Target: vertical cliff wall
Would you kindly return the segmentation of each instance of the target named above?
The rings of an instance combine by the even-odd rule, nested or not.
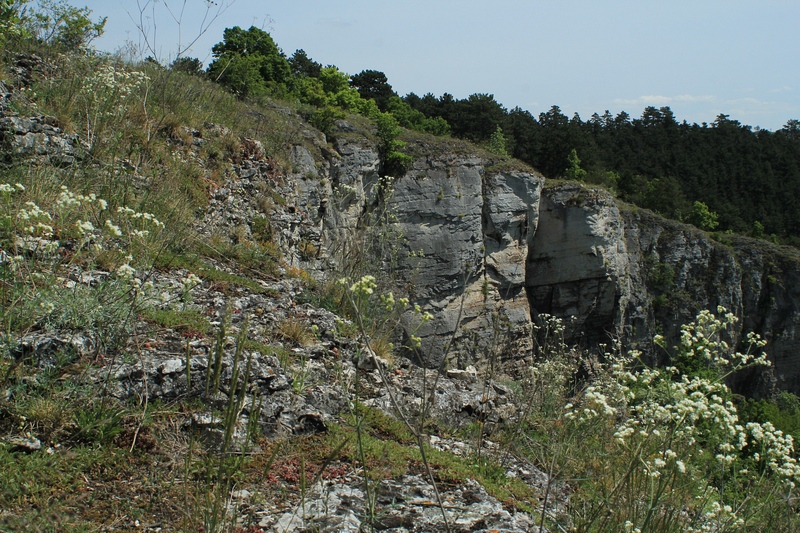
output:
[[[627,347],[641,349],[653,362],[664,363],[668,354],[654,352],[651,340],[656,333],[664,333],[671,345],[677,342],[680,325],[692,320],[698,311],[723,306],[741,318],[734,342],[745,332],[753,330],[766,337],[775,372],[739,376],[736,386],[745,393],[762,394],[774,386],[800,394],[800,257],[796,250],[774,246],[762,241],[730,236],[720,243],[698,229],[620,204],[605,191],[570,183],[548,184],[535,172],[498,169],[490,159],[472,153],[439,151],[417,158],[407,175],[388,181],[379,177],[380,162],[376,149],[366,141],[354,139],[338,142],[321,165],[312,166],[309,152],[297,148],[296,165],[302,174],[301,201],[321,217],[322,230],[317,243],[324,258],[343,257],[342,251],[363,252],[370,246],[363,241],[371,224],[384,224],[391,242],[379,245],[382,264],[375,258],[374,270],[391,269],[392,275],[434,319],[414,332],[422,338],[419,363],[437,367],[447,358],[454,367],[484,362],[493,357],[531,357],[532,325],[542,313],[567,319],[569,340],[592,347],[620,338]],[[416,328],[415,314],[407,315],[408,330]],[[304,265],[325,269],[319,258]]]

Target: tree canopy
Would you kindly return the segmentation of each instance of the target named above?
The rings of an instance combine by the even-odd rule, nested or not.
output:
[[[386,76],[383,72],[372,70],[365,70],[352,76],[350,80],[350,85],[357,90],[362,98],[374,100],[381,110],[385,111],[391,97],[396,95]]]
[[[213,46],[212,51],[215,60],[209,65],[208,72],[211,77],[240,96],[262,94],[271,89],[275,90],[285,86],[291,77],[291,67],[285,56],[268,33],[254,26],[245,31],[236,25],[223,31],[223,41]]]

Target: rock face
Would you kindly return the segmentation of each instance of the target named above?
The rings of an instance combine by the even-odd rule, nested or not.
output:
[[[26,117],[8,116],[0,118],[0,142],[6,157],[13,155],[25,157],[34,156],[46,156],[49,162],[57,166],[67,166],[73,163],[76,157],[80,157],[85,148],[78,142],[77,134],[65,134],[58,125],[55,117],[41,116]]]
[[[460,146],[456,149],[418,147],[411,170],[396,179],[382,178],[379,153],[369,135],[342,121],[340,139],[330,146],[323,135],[309,128],[291,152],[293,172],[281,175],[254,140],[252,154],[235,168],[235,178],[215,192],[200,231],[240,238],[267,237],[278,246],[288,266],[305,269],[317,278],[362,272],[387,273],[434,319],[420,325],[420,313],[410,312],[404,317],[407,333],[421,338],[421,347],[410,357],[425,366],[461,369],[497,360],[529,357],[536,343],[534,331],[543,314],[568,319],[567,340],[593,346],[619,339],[626,347],[640,349],[655,362],[664,362],[665,354],[654,354],[651,340],[656,332],[664,333],[670,345],[677,343],[680,325],[689,322],[698,311],[723,306],[741,319],[732,341],[738,342],[745,332],[754,331],[766,338],[775,372],[736,376],[734,385],[742,392],[759,396],[777,387],[800,394],[800,253],[746,237],[725,236],[722,243],[698,229],[618,204],[608,193],[578,184],[545,185],[544,177],[532,171],[506,170],[490,157]],[[58,165],[73,163],[84,152],[77,136],[64,134],[52,117],[19,117],[4,111],[0,119],[0,141],[7,156],[44,158]],[[3,107],[10,93],[0,86]],[[213,135],[218,127],[208,124],[206,134]]]
[[[623,211],[630,269],[631,294],[624,315],[626,339],[631,345],[641,344],[660,328],[666,336],[671,346],[677,342],[680,324],[688,322],[700,310],[723,306],[740,318],[733,342],[737,342],[749,331],[757,332],[769,342],[765,349],[772,360],[774,373],[758,372],[736,376],[732,385],[742,393],[758,396],[767,393],[775,387],[800,394],[800,361],[797,356],[800,340],[797,329],[800,322],[800,294],[797,283],[800,270],[800,255],[793,249],[771,245],[763,241],[733,236],[723,243],[712,240],[707,234],[692,227],[665,220],[645,212]]]
[[[733,341],[740,341],[744,332],[754,331],[767,338],[775,376],[764,373],[738,377],[737,387],[743,392],[760,395],[775,387],[800,393],[800,360],[795,355],[800,343],[800,259],[796,251],[737,236],[720,243],[698,229],[618,204],[609,193],[579,184],[544,185],[544,178],[534,172],[493,170],[494,161],[471,153],[434,152],[416,159],[406,175],[390,181],[380,179],[378,151],[363,141],[338,142],[336,157],[326,157],[319,179],[331,178],[330,194],[323,219],[322,255],[334,259],[343,247],[379,250],[380,263],[374,263],[374,271],[390,269],[433,320],[419,326],[418,314],[407,314],[407,330],[422,339],[418,362],[434,368],[446,361],[452,367],[486,364],[493,357],[515,358],[529,355],[534,344],[532,328],[543,313],[567,319],[568,340],[593,347],[619,338],[627,347],[640,349],[656,363],[667,355],[653,352],[652,337],[660,331],[672,346],[677,342],[681,325],[692,320],[698,311],[723,306],[741,319]],[[378,233],[387,241],[374,242]]]
[[[536,222],[542,179],[532,174],[491,172],[485,170],[486,162],[474,157],[449,158],[442,156],[417,163],[411,171],[394,183],[394,191],[387,203],[389,211],[395,216],[403,238],[398,259],[398,274],[414,286],[414,295],[435,317],[421,327],[417,334],[424,339],[423,352],[426,365],[437,366],[447,357],[460,358],[467,350],[459,350],[459,345],[467,344],[482,351],[489,350],[496,337],[493,331],[500,322],[509,325],[518,338],[531,322],[525,292],[524,260],[532,233],[530,220]],[[452,353],[445,353],[453,335],[457,342]],[[413,328],[414,318],[412,313],[408,322]],[[462,358],[460,366],[470,363]]]
[[[577,184],[547,190],[542,198],[539,221],[526,262],[526,284],[533,314],[545,313],[563,318],[575,317],[569,324],[569,335],[574,338],[580,335],[592,341],[609,342],[609,335],[620,336],[622,332],[624,306],[630,296],[628,259],[623,224],[613,199],[604,194],[587,190]]]
[[[410,311],[405,318],[407,329],[423,339],[418,361],[430,367],[440,366],[445,359],[452,359],[461,368],[471,363],[468,353],[486,353],[500,346],[499,340],[525,344],[529,340],[530,312],[526,294],[525,258],[536,227],[543,178],[533,173],[486,170],[491,162],[474,155],[460,156],[446,153],[417,159],[408,173],[394,180],[378,178],[379,161],[377,151],[341,142],[337,147],[340,156],[331,170],[334,186],[327,232],[329,246],[340,251],[346,241],[342,234],[343,228],[361,236],[363,248],[378,251],[383,263],[410,290],[413,300],[435,317],[420,326],[419,315]],[[385,231],[370,233],[363,228],[382,223]]]

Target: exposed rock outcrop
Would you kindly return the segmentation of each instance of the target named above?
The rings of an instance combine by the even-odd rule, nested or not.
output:
[[[407,330],[422,338],[418,362],[433,368],[448,360],[451,367],[461,368],[497,357],[512,358],[529,356],[535,343],[532,327],[543,313],[569,319],[569,340],[594,345],[620,338],[627,347],[641,349],[656,362],[665,355],[652,353],[651,339],[656,332],[663,332],[671,345],[677,341],[680,325],[691,320],[698,310],[725,307],[741,319],[734,343],[751,329],[767,338],[775,376],[763,373],[738,377],[738,389],[749,394],[765,394],[775,386],[800,394],[800,282],[800,255],[796,250],[725,234],[721,241],[698,229],[619,204],[609,193],[579,184],[544,185],[544,178],[533,171],[497,169],[495,160],[470,150],[438,150],[421,144],[411,170],[396,179],[382,178],[379,152],[370,137],[345,124],[346,134],[331,147],[322,134],[308,128],[303,143],[291,148],[292,172],[280,174],[255,143],[252,155],[234,167],[235,176],[222,188],[215,190],[199,232],[235,239],[269,239],[279,247],[288,265],[302,267],[319,279],[357,261],[374,272],[391,269],[393,277],[434,319],[419,327],[419,315],[407,313]],[[0,135],[6,156],[44,158],[57,165],[72,164],[83,150],[78,136],[64,133],[53,119],[43,116],[19,117],[5,110],[0,120]],[[0,87],[4,103],[10,94]]]
[[[658,331],[664,333],[671,344],[676,344],[681,324],[689,322],[699,310],[724,307],[741,319],[734,343],[751,329],[767,338],[777,382],[766,373],[739,378],[739,389],[750,394],[766,394],[773,386],[800,393],[800,363],[796,362],[800,300],[797,280],[800,259],[794,250],[743,237],[725,236],[725,242],[716,241],[709,233],[619,204],[609,193],[580,184],[565,183],[544,187],[544,178],[532,171],[492,171],[493,161],[475,154],[433,153],[417,158],[408,173],[388,183],[380,182],[378,151],[352,141],[338,143],[336,159],[328,158],[333,185],[323,224],[326,253],[356,235],[363,239],[371,224],[393,224],[395,242],[380,244],[383,252],[392,247],[393,258],[381,257],[416,300],[434,319],[418,328],[415,314],[407,315],[408,330],[422,338],[421,363],[437,367],[446,359],[459,368],[502,354],[507,359],[532,353],[531,327],[542,313],[568,318],[568,339],[591,347],[621,339],[626,347],[642,349],[655,363],[666,355],[653,353],[652,338]]]
[[[49,163],[58,166],[64,166],[72,164],[77,157],[81,157],[85,149],[78,141],[78,135],[64,133],[54,117],[40,115],[30,117],[8,116],[0,118],[0,144],[5,157],[14,156],[20,157],[41,156],[46,156]]]

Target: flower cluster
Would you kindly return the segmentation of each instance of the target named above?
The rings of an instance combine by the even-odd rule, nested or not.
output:
[[[138,212],[128,207],[121,206],[117,208],[117,212],[127,217],[131,220],[141,220],[147,223],[151,224],[157,228],[164,228],[164,223],[160,222],[153,214],[145,212]]]
[[[350,286],[350,291],[358,295],[367,296],[372,295],[377,286],[376,280],[374,276],[369,275],[365,275],[358,281],[354,283]]]
[[[95,250],[116,250],[129,257],[132,241],[144,239],[151,230],[165,227],[152,213],[140,212],[128,207],[119,207],[115,218],[107,217],[108,202],[93,193],[82,194],[71,191],[67,186],[62,186],[50,210],[45,210],[32,201],[27,201],[15,208],[11,203],[5,204],[5,211],[0,218],[5,221],[6,237],[18,247],[40,254],[53,254],[61,248],[63,239],[78,239],[78,250],[88,246]],[[23,184],[0,184],[0,193],[9,202],[12,194],[25,192]],[[130,258],[116,270],[120,278],[130,279],[134,276]]]
[[[53,226],[51,225],[52,217],[49,212],[43,211],[35,202],[29,201],[24,204],[26,206],[18,211],[16,219],[23,224],[23,230],[26,234],[39,237],[48,238],[53,236],[54,232]]]
[[[723,318],[718,318],[709,311],[705,310],[700,312],[693,323],[682,325],[681,330],[680,346],[675,347],[680,356],[687,359],[699,359],[707,362],[708,366],[715,368],[726,368],[730,372],[747,365],[770,365],[766,352],[755,353],[767,344],[760,336],[752,332],[747,335],[746,339],[747,349],[744,353],[734,351],[724,337],[729,336],[732,326],[739,320],[736,316],[720,306],[717,311]],[[665,341],[661,337],[656,339],[656,343],[663,346]]]
[[[25,187],[21,184],[16,182],[13,186],[7,183],[5,184],[0,184],[0,193],[7,196],[14,193],[19,192],[25,192]]]
[[[611,357],[605,370],[566,407],[564,416],[574,430],[584,436],[591,432],[597,433],[592,439],[613,443],[615,459],[631,465],[620,467],[643,475],[624,478],[628,484],[641,480],[645,485],[630,492],[664,494],[667,499],[675,487],[694,486],[704,496],[703,512],[695,515],[686,530],[700,532],[725,530],[743,522],[736,509],[725,503],[728,496],[713,480],[717,475],[736,480],[746,487],[768,482],[792,491],[800,478],[800,466],[796,460],[793,439],[768,423],[742,423],[724,379],[730,371],[748,366],[769,364],[764,353],[753,354],[766,344],[756,335],[748,335],[744,341],[748,348],[744,354],[734,351],[723,337],[724,332],[737,320],[735,316],[720,309],[721,320],[708,311],[701,312],[693,323],[683,326],[680,346],[675,349],[680,355],[706,362],[717,373],[686,374],[675,367],[645,368],[633,357],[624,360]],[[624,530],[636,532],[636,522],[628,521]],[[663,346],[664,339],[655,338],[657,344]],[[653,507],[653,501],[642,504]]]
[[[113,65],[103,65],[90,76],[84,80],[82,92],[93,101],[98,101],[114,95],[124,99],[131,95],[139,86],[149,80],[150,78],[143,73],[138,71],[128,71],[114,67]]]
[[[181,280],[182,287],[184,291],[190,291],[194,288],[202,284],[202,280],[199,277],[192,273],[189,273],[186,277]]]
[[[745,429],[748,439],[746,451],[750,452],[753,460],[757,462],[761,472],[765,469],[778,475],[785,480],[789,488],[794,488],[800,477],[800,466],[794,456],[795,454],[793,439],[791,435],[787,435],[776,429],[771,423],[767,422],[763,424],[748,423]]]
[[[97,197],[93,192],[88,195],[84,195],[72,192],[65,186],[61,186],[61,192],[56,201],[56,207],[62,210],[73,208],[85,207],[90,204],[96,204],[100,210],[107,210],[107,202],[103,199]]]

